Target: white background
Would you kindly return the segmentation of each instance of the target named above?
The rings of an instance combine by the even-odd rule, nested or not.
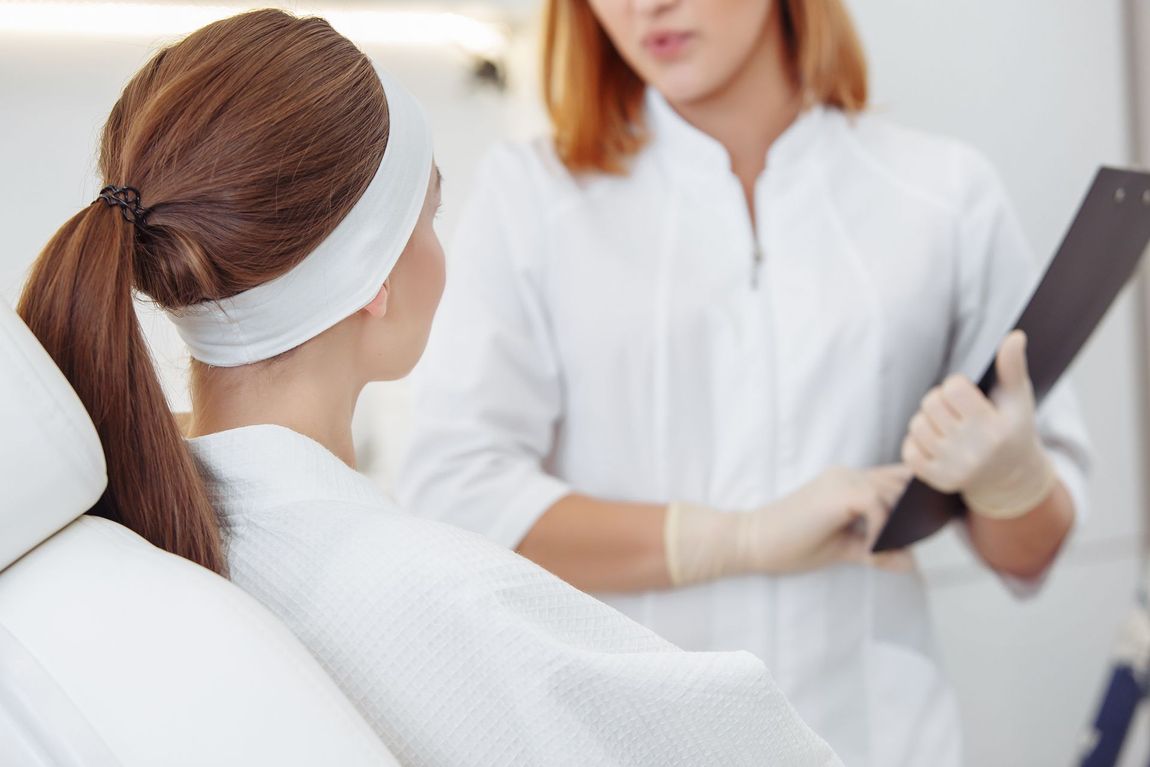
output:
[[[945,535],[923,549],[946,664],[961,696],[971,765],[1068,765],[1102,688],[1113,634],[1132,596],[1139,570],[1144,468],[1142,349],[1138,305],[1130,291],[1110,315],[1073,370],[1097,450],[1090,520],[1037,599],[1020,604]],[[1134,143],[1124,5],[1118,0],[970,0],[960,3],[925,3],[917,0],[849,0],[871,59],[875,108],[909,125],[961,137],[984,151],[1002,172],[1038,255],[1052,254],[1097,164],[1131,162]],[[16,36],[0,32],[0,297],[14,301],[28,265],[56,227],[94,197],[100,183],[93,176],[97,131],[123,83],[153,48],[149,41]],[[469,187],[470,173],[484,145],[501,136],[526,136],[543,125],[533,92],[534,42],[522,31],[509,52],[511,91],[503,96],[470,81],[470,58],[456,49],[369,49],[426,102],[436,133],[437,156],[446,178],[443,232],[447,235]],[[401,384],[380,387],[366,395],[359,430],[366,461],[384,484],[389,483],[406,429],[404,388]],[[146,313],[173,403],[182,405],[182,355],[169,329]],[[1129,762],[1144,764],[1149,745],[1143,739],[1140,758]]]

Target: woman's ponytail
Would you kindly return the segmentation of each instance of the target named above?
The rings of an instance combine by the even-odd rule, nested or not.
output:
[[[389,124],[386,94],[370,60],[326,22],[267,8],[215,22],[156,54],[128,83],[104,127],[98,170],[107,183],[128,185],[104,190],[99,201],[74,216],[54,236],[35,263],[18,310],[80,395],[98,429],[108,462],[109,488],[92,512],[124,524],[157,545],[218,572],[224,571],[220,526],[189,451],[168,408],[136,316],[133,295],[142,294],[166,311],[230,297],[277,278],[304,259],[343,219],[373,179],[387,145]]]
[[[160,547],[221,573],[226,571],[219,524],[202,481],[166,401],[136,315],[133,298],[137,227],[114,209],[97,202],[77,214],[58,231],[36,260],[17,310],[76,390],[98,429],[108,466],[109,487],[91,512],[125,525]]]

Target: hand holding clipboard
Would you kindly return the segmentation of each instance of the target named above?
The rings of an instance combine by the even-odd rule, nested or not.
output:
[[[1150,173],[1108,168],[1100,169],[1069,230],[1015,327],[1028,335],[1027,360],[1037,402],[1041,403],[1088,339],[1137,266],[1150,240]],[[915,479],[898,502],[873,549],[878,552],[906,547],[936,532],[954,518],[967,512],[959,494],[943,494]],[[998,382],[993,360],[977,385],[987,396]]]

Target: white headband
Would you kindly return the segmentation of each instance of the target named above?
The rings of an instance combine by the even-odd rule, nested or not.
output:
[[[333,231],[304,260],[282,276],[230,298],[182,308],[168,313],[195,359],[215,366],[232,367],[266,360],[306,342],[368,305],[382,286],[411,237],[424,203],[433,162],[431,133],[420,105],[399,83],[385,73],[377,70],[386,94],[390,124],[388,142],[378,170],[363,195]]]

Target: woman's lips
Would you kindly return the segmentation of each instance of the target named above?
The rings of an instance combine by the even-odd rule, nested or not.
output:
[[[654,58],[661,60],[670,60],[681,56],[694,38],[694,34],[690,32],[656,32],[646,36],[643,40],[643,46]]]

